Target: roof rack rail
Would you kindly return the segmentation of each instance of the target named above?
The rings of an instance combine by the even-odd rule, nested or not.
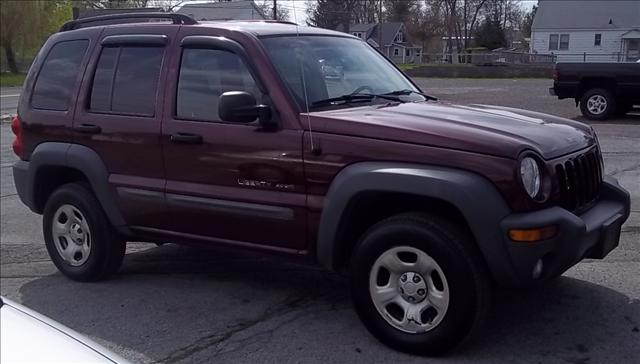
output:
[[[68,31],[78,29],[80,25],[90,23],[113,20],[124,19],[172,19],[174,24],[194,25],[198,23],[196,20],[189,16],[183,14],[173,13],[151,12],[141,12],[137,13],[133,12],[131,13],[110,14],[77,19],[67,22],[60,27],[60,32]]]

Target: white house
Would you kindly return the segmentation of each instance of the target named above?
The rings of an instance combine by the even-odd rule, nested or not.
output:
[[[387,23],[378,23],[350,24],[349,29],[349,33],[362,39],[367,41],[373,47],[380,49],[378,42],[382,41],[383,46],[380,50],[395,63],[421,63],[421,48],[412,44],[409,38],[408,33],[404,24],[399,22],[389,22]],[[344,32],[344,28],[341,24],[337,29]]]
[[[640,56],[640,0],[539,0],[538,9],[533,22],[530,46],[532,53],[557,55],[558,61],[571,62],[629,62],[638,60]]]

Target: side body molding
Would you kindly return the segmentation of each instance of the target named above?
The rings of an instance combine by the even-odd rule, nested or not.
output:
[[[329,269],[336,269],[338,256],[341,252],[339,231],[349,222],[342,218],[352,198],[363,192],[392,192],[410,194],[442,200],[454,205],[464,216],[479,247],[494,276],[504,276],[503,271],[511,271],[511,265],[507,250],[504,246],[500,222],[510,211],[503,198],[491,182],[479,175],[462,170],[425,165],[383,162],[362,162],[344,168],[335,178],[326,196],[319,229],[317,247],[317,255],[319,263]]]
[[[128,235],[129,233],[124,219],[118,208],[116,201],[116,192],[108,183],[109,174],[105,165],[97,153],[88,147],[76,144],[55,142],[46,142],[37,146],[31,155],[27,176],[25,195],[25,203],[33,210],[38,213],[42,213],[37,208],[35,202],[35,188],[38,171],[42,168],[51,167],[68,167],[80,171],[88,180],[96,196],[113,226],[120,232]]]

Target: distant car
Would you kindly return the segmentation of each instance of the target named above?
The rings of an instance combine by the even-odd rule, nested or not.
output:
[[[640,65],[638,61],[626,63],[559,63],[555,67],[553,87],[549,90],[552,96],[556,96],[560,99],[573,98],[585,117],[592,120],[605,120],[614,115],[623,115],[632,110],[633,106],[640,104]]]
[[[127,361],[80,334],[56,322],[25,307],[4,298],[0,298],[0,361],[4,364],[19,363],[128,363]]]

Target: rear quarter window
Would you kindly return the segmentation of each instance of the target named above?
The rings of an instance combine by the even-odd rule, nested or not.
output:
[[[64,41],[56,44],[52,47],[44,61],[35,84],[31,100],[31,106],[36,109],[63,111],[68,111],[72,93],[75,89],[78,77],[81,70],[81,63],[89,44],[89,40],[74,40],[70,41]]]

